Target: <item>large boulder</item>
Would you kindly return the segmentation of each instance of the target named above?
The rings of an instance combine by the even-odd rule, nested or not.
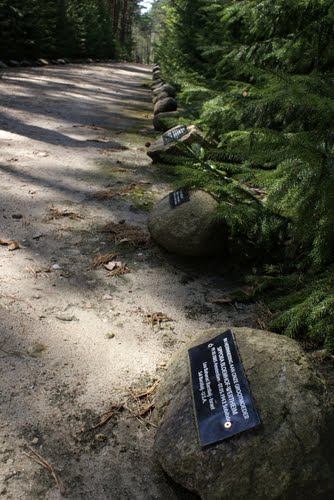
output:
[[[291,500],[332,498],[334,491],[334,417],[333,394],[330,390],[298,343],[288,338],[271,333],[247,328],[232,328],[256,406],[263,424],[257,429],[241,433],[208,448],[200,449],[194,417],[188,362],[187,349],[182,350],[170,365],[157,393],[155,403],[160,419],[155,441],[155,451],[158,459],[169,476],[186,488],[197,493],[205,500],[265,500],[270,499]],[[191,345],[197,345],[208,341],[223,332],[226,328],[205,332],[193,341]]]
[[[162,85],[160,85],[154,88],[153,89],[153,94],[157,95],[158,94],[161,92],[165,92],[171,97],[175,97],[177,92],[175,88],[172,85],[165,83]]]
[[[163,86],[165,84],[164,80],[160,79],[159,80],[155,80],[151,82],[150,86],[152,90],[153,91],[158,88]]]
[[[147,150],[147,154],[155,163],[161,160],[168,161],[168,156],[180,155],[180,150],[179,143],[185,144],[189,146],[195,143],[199,144],[203,146],[208,146],[207,142],[196,127],[192,125],[188,126],[184,125],[179,125],[174,127],[166,132],[157,140],[151,144]]]
[[[161,78],[161,72],[159,71],[157,71],[153,73],[152,79],[155,80],[160,80]]]
[[[221,250],[224,246],[225,233],[220,226],[218,227],[215,219],[215,215],[218,204],[214,197],[203,191],[193,191],[187,193],[189,200],[173,208],[171,197],[175,197],[179,198],[184,196],[184,192],[177,191],[165,197],[154,206],[149,216],[148,227],[151,235],[154,240],[164,248],[170,252],[180,255],[191,256],[210,255],[216,253]]]
[[[155,104],[160,100],[163,99],[170,97],[169,96],[166,92],[161,92],[156,95],[155,96],[152,101],[154,105]]]
[[[176,111],[178,106],[177,102],[174,98],[168,97],[157,102],[154,107],[154,115],[165,112]]]

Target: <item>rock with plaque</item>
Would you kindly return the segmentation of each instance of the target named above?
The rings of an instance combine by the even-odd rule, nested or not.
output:
[[[205,343],[189,349],[189,354],[192,382],[193,395],[197,424],[201,446],[210,445],[260,425],[260,419],[252,399],[249,386],[237,348],[233,333],[229,330]]]
[[[161,160],[168,163],[168,157],[173,156],[180,155],[180,148],[178,144],[181,143],[189,146],[195,143],[199,144],[203,146],[209,145],[205,139],[195,126],[191,125],[179,125],[174,127],[166,132],[147,149],[147,153],[155,163]]]
[[[188,133],[188,129],[186,125],[180,125],[168,131],[164,134],[162,136],[163,141],[165,145],[168,144],[172,142],[178,141]]]
[[[306,499],[331,498],[334,488],[334,414],[333,393],[329,385],[315,369],[313,362],[296,341],[274,333],[239,327],[225,328],[205,331],[178,353],[169,366],[157,390],[155,404],[159,419],[154,448],[156,456],[163,468],[173,480],[207,500]]]
[[[176,208],[186,202],[190,201],[190,194],[188,190],[183,189],[179,189],[169,194],[169,200],[171,208]]]
[[[148,225],[149,230],[152,237],[157,243],[170,252],[180,255],[192,256],[207,255],[211,255],[220,251],[224,233],[217,226],[215,220],[215,215],[218,204],[214,197],[203,191],[194,191],[178,190],[171,193],[158,202],[153,208],[149,216]]]

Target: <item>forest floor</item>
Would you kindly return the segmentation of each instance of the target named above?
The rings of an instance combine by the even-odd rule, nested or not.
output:
[[[152,403],[152,395],[171,355],[193,336],[208,327],[256,325],[257,307],[214,303],[239,285],[239,274],[218,261],[178,259],[165,253],[149,240],[146,230],[147,215],[152,203],[172,190],[162,166],[154,167],[145,152],[145,143],[153,139],[151,94],[145,82],[151,75],[150,68],[125,63],[4,70],[1,74],[0,85],[1,198],[0,213],[0,401],[0,499],[57,499],[62,496],[72,500],[133,499],[183,499],[188,497],[167,479],[154,457],[153,447],[156,419]]]

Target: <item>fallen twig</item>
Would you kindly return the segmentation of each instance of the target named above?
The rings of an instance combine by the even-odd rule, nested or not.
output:
[[[40,465],[44,468],[50,473],[54,480],[61,494],[64,494],[64,488],[60,480],[53,467],[40,455],[29,446],[28,447],[32,454],[31,456],[29,453],[23,452],[28,458],[34,461]]]
[[[124,223],[114,223],[112,222],[102,227],[100,231],[106,233],[110,233],[110,239],[114,244],[120,244],[128,242],[135,246],[144,245],[148,243],[150,237],[148,231],[145,229],[137,226],[131,225]]]
[[[135,398],[138,399],[151,395],[154,393],[158,386],[160,382],[160,379],[159,379],[150,387],[146,390],[142,391],[138,393],[133,393],[135,392],[131,391],[131,395]]]
[[[82,219],[82,217],[78,212],[74,211],[72,211],[66,208],[50,207],[49,208],[49,213],[47,217],[47,220],[51,221],[52,220],[58,219],[62,217],[67,217],[74,220],[78,220]]]
[[[111,409],[101,417],[99,422],[95,425],[89,428],[82,431],[83,433],[88,432],[96,429],[106,424],[113,416],[126,407],[125,404],[126,403],[122,403],[118,405],[112,405]]]
[[[159,329],[160,327],[162,322],[165,322],[174,321],[174,320],[163,313],[159,312],[155,312],[157,313],[149,313],[145,314],[144,321],[146,323],[150,325],[153,330],[156,325]]]

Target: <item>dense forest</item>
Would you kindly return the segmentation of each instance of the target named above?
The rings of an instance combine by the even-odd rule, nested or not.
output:
[[[44,57],[54,58],[59,57],[79,58],[84,57],[115,58],[130,58],[133,48],[133,25],[140,14],[140,2],[135,0],[0,0],[0,56],[3,60],[18,59],[32,59]]]
[[[332,187],[334,172],[334,85],[334,2],[330,0],[239,0],[157,0],[151,12],[152,24],[155,29],[155,59],[160,63],[164,76],[179,88],[184,106],[190,110],[197,124],[212,141],[213,147],[209,150],[194,148],[182,152],[183,158],[174,166],[182,186],[205,188],[220,198],[220,216],[227,224],[233,245],[232,255],[253,266],[248,299],[260,296],[268,305],[267,327],[304,340],[310,345],[322,345],[334,350],[334,201]]]

